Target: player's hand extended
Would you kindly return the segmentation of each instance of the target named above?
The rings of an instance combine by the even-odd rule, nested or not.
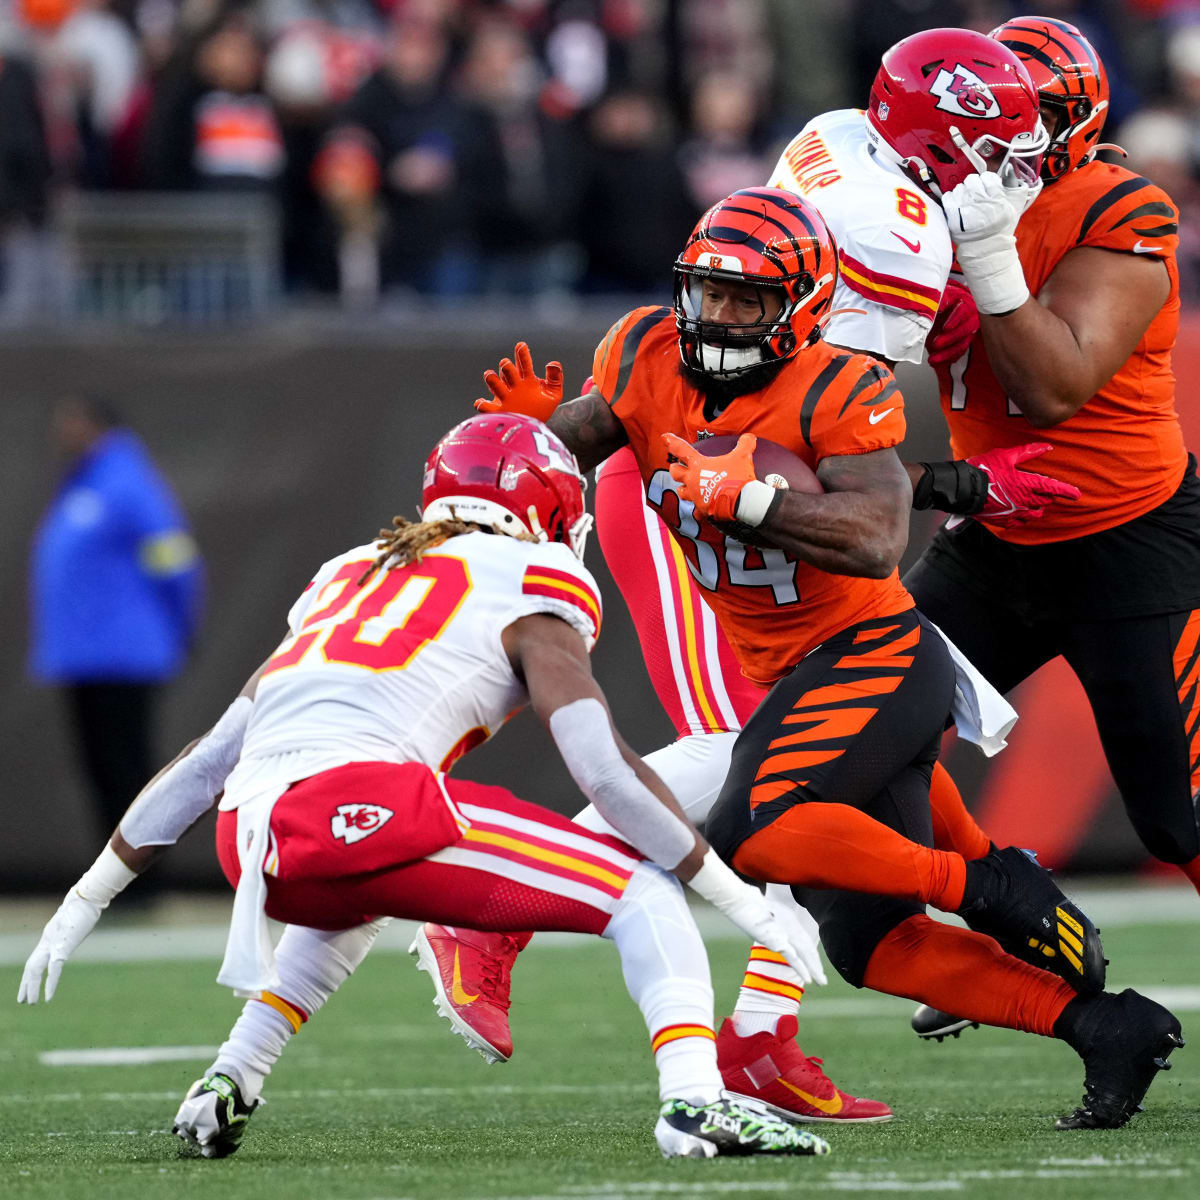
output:
[[[90,933],[100,918],[103,907],[88,900],[72,889],[44,929],[40,940],[25,965],[18,993],[18,1003],[37,1004],[45,975],[45,999],[48,1003],[55,993],[64,964]]]
[[[1029,443],[1021,446],[993,449],[968,459],[969,463],[985,471],[989,478],[988,498],[983,508],[976,516],[1000,527],[1018,526],[1041,517],[1047,505],[1063,499],[1078,499],[1082,492],[1075,486],[1044,475],[1018,469],[1020,463],[1053,450],[1053,445],[1045,443]]]
[[[735,902],[732,898],[719,906],[726,916],[755,942],[782,955],[800,978],[801,985],[815,982],[823,985],[827,982],[816,943],[798,920],[781,906],[778,910],[753,886],[743,884],[744,891]]]
[[[930,332],[926,339],[926,345],[929,363],[933,365],[955,361],[964,354],[980,327],[980,320],[977,307],[969,289],[956,280],[949,280],[944,291],[939,309]]]
[[[498,371],[487,370],[482,377],[493,398],[480,398],[475,401],[475,408],[482,412],[507,412],[530,416],[542,421],[547,420],[563,398],[563,369],[561,363],[554,361],[547,363],[544,378],[535,373],[530,349],[525,342],[517,342],[514,351],[514,361],[507,358],[501,360]]]
[[[752,434],[742,434],[733,450],[723,455],[708,457],[677,436],[669,433],[662,435],[669,454],[676,460],[668,466],[673,479],[681,484],[681,496],[695,505],[698,513],[715,521],[731,522],[735,520],[739,495],[745,485],[756,478],[752,455],[758,439]]]

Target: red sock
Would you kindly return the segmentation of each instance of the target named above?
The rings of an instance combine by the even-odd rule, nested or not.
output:
[[[1180,869],[1200,894],[1200,856],[1187,863],[1180,864]]]
[[[814,802],[797,804],[743,842],[734,856],[733,865],[748,876],[765,882],[788,883],[819,888],[835,888],[920,901],[951,912],[961,906],[967,868],[961,854],[925,848],[854,808],[841,804]]]
[[[993,1025],[1054,1037],[1053,1024],[1076,993],[1063,981],[1004,953],[994,939],[921,916],[912,916],[890,931],[879,943],[869,961],[863,983],[874,990],[918,1000],[941,1011]]]
[[[984,857],[991,849],[991,841],[966,808],[958,788],[947,770],[938,761],[933,768],[930,795],[935,847],[942,850],[953,850],[968,860]]]

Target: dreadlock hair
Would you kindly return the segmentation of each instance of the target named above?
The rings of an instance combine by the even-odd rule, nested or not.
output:
[[[362,587],[377,570],[401,567],[419,562],[425,553],[450,538],[462,534],[476,532],[492,533],[496,531],[484,526],[452,517],[431,521],[414,522],[398,515],[392,518],[392,529],[380,529],[375,545],[382,552],[359,578],[356,585]],[[519,540],[537,542],[537,537],[525,532],[514,535]]]

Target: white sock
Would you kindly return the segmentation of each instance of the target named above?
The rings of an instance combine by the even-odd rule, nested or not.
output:
[[[797,1013],[804,991],[800,978],[781,955],[756,943],[752,948],[732,1018],[738,1036],[747,1037],[759,1032],[776,1032],[779,1018]],[[816,924],[806,910],[796,903],[788,885],[768,884],[766,888],[767,899],[778,909],[783,906],[811,937],[816,939]]]
[[[707,955],[677,880],[650,864],[642,862],[635,871],[603,935],[617,944],[627,988],[643,1014],[650,1035],[659,1077],[659,1099],[679,1098],[697,1106],[719,1100],[722,1086],[713,1031],[713,997]]]
[[[248,1104],[258,1097],[264,1081],[290,1039],[357,968],[388,918],[350,929],[332,932],[288,925],[276,949],[276,963],[281,983],[278,991],[248,1001],[208,1072],[229,1075],[239,1086]]]

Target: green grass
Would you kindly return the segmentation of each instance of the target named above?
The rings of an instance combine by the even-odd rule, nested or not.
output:
[[[430,1004],[428,983],[405,956],[378,952],[293,1042],[265,1089],[269,1104],[254,1116],[241,1152],[222,1163],[181,1159],[168,1129],[180,1095],[208,1060],[116,1067],[49,1067],[37,1055],[53,1048],[219,1044],[240,1004],[213,982],[215,962],[69,963],[54,1003],[31,1010],[14,1005],[19,968],[0,968],[0,1194],[7,1198],[245,1197],[328,1198],[540,1197],[785,1196],[802,1191],[956,1193],[983,1197],[1125,1197],[1139,1190],[1158,1199],[1200,1195],[1200,1043],[1176,1054],[1176,1070],[1158,1077],[1145,1113],[1121,1132],[1056,1134],[1051,1117],[1078,1102],[1082,1073],[1076,1057],[1061,1044],[1005,1031],[973,1031],[942,1045],[918,1043],[907,1027],[911,1004],[851,990],[839,981],[810,995],[801,1018],[802,1042],[845,1088],[889,1100],[899,1117],[888,1125],[831,1129],[832,1155],[818,1160],[662,1162],[651,1139],[656,1098],[644,1027],[622,987],[615,950],[607,943],[537,948],[536,941],[515,976],[513,1018],[518,1053],[510,1064],[489,1068],[451,1035]],[[1117,927],[1108,932],[1112,986],[1196,985],[1200,950],[1198,927],[1179,923]],[[729,1010],[741,972],[741,947],[727,939],[711,944],[720,1013]]]

